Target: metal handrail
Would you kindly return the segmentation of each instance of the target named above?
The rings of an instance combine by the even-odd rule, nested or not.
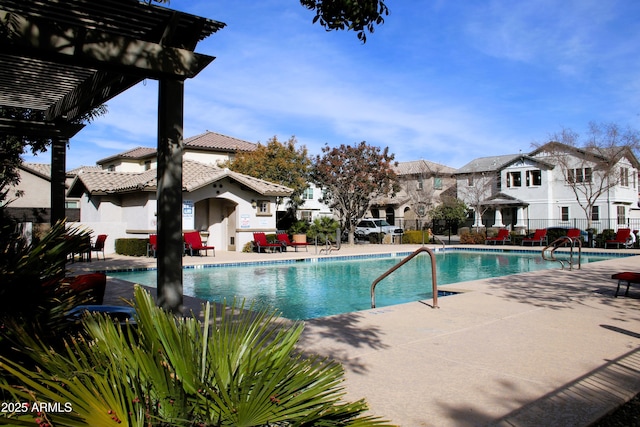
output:
[[[435,253],[430,249],[423,246],[404,258],[404,259],[384,273],[373,282],[371,286],[371,308],[375,308],[375,288],[379,282],[401,267],[416,256],[423,252],[427,252],[429,255],[431,260],[432,274],[432,282],[433,304],[432,308],[438,308],[437,300],[438,296],[436,274]]]
[[[555,257],[555,252],[560,246],[560,244],[568,241],[570,244],[570,257],[568,263],[569,269],[572,270],[574,262],[573,261],[573,250],[576,242],[579,248],[578,253],[578,269],[581,269],[581,256],[582,242],[580,238],[572,238],[567,236],[563,236],[548,244],[542,251],[542,256],[543,260],[559,262],[564,270],[565,266],[565,260],[560,260]],[[553,246],[553,249],[549,252],[551,257],[547,258],[546,256],[547,250]]]
[[[446,247],[444,241],[442,240],[434,234],[432,234],[432,238],[436,241],[440,242],[442,245],[443,251]]]

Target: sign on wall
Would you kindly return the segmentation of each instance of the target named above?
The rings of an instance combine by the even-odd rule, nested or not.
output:
[[[195,229],[194,214],[194,205],[193,201],[189,200],[183,200],[182,216],[183,228],[185,230],[191,230]]]

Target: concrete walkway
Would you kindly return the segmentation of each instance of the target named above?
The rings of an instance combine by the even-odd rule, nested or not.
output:
[[[373,413],[401,426],[587,426],[640,392],[640,289],[632,287],[629,297],[614,298],[616,282],[610,278],[613,273],[623,271],[640,271],[640,255],[583,265],[581,270],[565,271],[557,269],[443,286],[441,289],[461,292],[456,295],[439,298],[439,308],[433,309],[429,300],[311,320],[307,321],[300,345],[304,351],[328,356],[341,362],[345,368],[347,397],[350,401],[365,397]],[[184,264],[196,263],[203,264],[320,256],[311,248],[309,252],[264,254],[246,254],[218,252],[216,257],[185,257]],[[70,264],[76,272],[153,266],[153,260],[109,255],[106,261]],[[360,245],[335,252],[336,256],[380,252],[408,252],[418,247],[405,245]],[[107,303],[130,295],[131,285],[111,278],[108,282]],[[198,308],[199,301],[185,297],[185,306]]]

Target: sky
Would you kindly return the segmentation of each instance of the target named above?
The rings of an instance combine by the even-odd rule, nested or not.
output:
[[[353,145],[363,141],[382,148],[387,146],[397,161],[426,160],[457,168],[479,157],[532,151],[532,144],[546,142],[551,134],[565,128],[586,134],[589,122],[615,123],[623,127],[640,128],[640,3],[636,0],[530,0],[522,3],[509,0],[458,1],[430,0],[385,0],[391,12],[363,44],[352,31],[328,32],[312,21],[314,13],[301,6],[298,0],[171,0],[167,7],[227,23],[226,27],[199,43],[195,52],[217,57],[206,69],[185,83],[184,138],[210,131],[261,144],[273,137],[285,142],[292,136],[313,155],[320,154],[323,146]],[[95,120],[71,139],[67,155],[68,170],[141,146],[157,147],[157,81],[147,80],[108,102],[108,114]],[[49,153],[25,157],[25,161],[50,162]]]

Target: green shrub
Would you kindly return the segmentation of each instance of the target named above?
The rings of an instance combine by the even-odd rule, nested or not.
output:
[[[406,244],[416,244],[429,243],[429,233],[425,230],[411,230],[409,231],[405,231],[402,237],[402,242]]]
[[[469,231],[461,232],[460,239],[460,244],[484,244],[486,240],[486,236],[484,232]]]
[[[203,307],[203,323],[194,317],[178,317],[156,306],[150,294],[137,285],[134,294],[136,327],[124,326],[105,315],[95,314],[84,317],[85,335],[70,340],[65,350],[57,353],[28,335],[22,337],[22,359],[31,358],[36,364],[35,368],[26,367],[18,360],[1,359],[0,370],[5,378],[10,373],[17,383],[0,382],[0,388],[12,394],[15,401],[63,402],[69,405],[71,412],[59,411],[43,415],[49,425],[100,426],[119,424],[138,427],[191,426],[374,426],[387,425],[380,419],[364,415],[367,406],[363,399],[352,403],[344,401],[344,373],[341,364],[311,355],[302,356],[296,346],[304,326],[303,322],[285,323],[277,321],[276,313],[254,312],[237,305],[217,307],[206,303]],[[34,414],[2,414],[1,418],[11,416],[14,425],[34,422]]]
[[[115,250],[117,254],[131,256],[147,256],[147,246],[149,242],[148,238],[144,239],[130,238],[121,238],[115,240]]]

